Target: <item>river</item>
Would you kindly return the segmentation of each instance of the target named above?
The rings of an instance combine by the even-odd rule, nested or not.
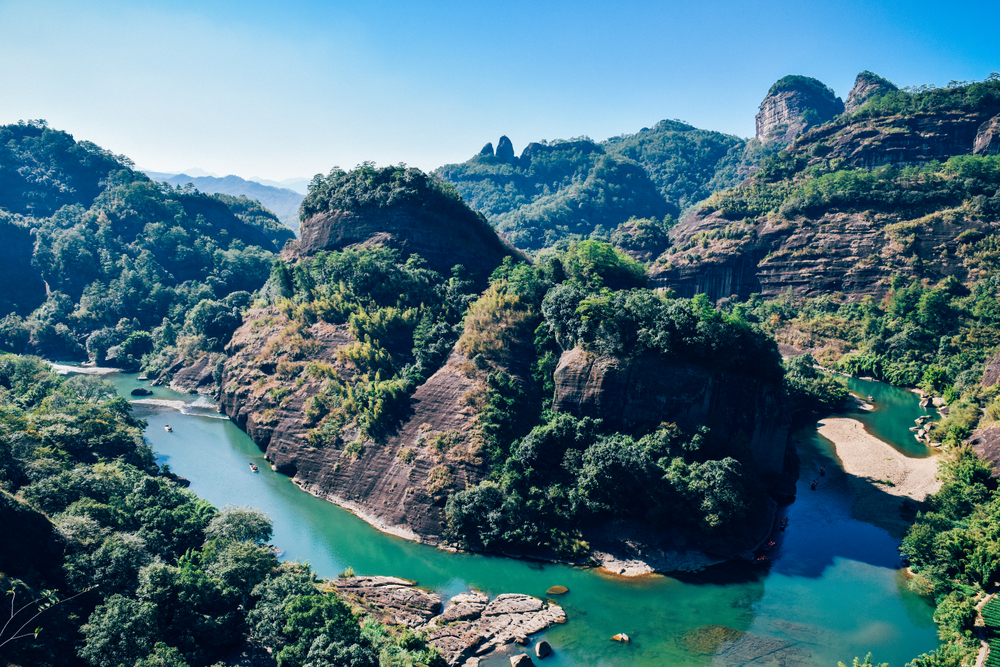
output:
[[[786,532],[775,532],[770,566],[728,562],[693,575],[621,578],[586,569],[479,555],[450,553],[380,533],[349,512],[299,490],[287,477],[273,472],[252,440],[202,398],[180,395],[157,386],[152,397],[165,405],[136,404],[136,415],[149,421],[146,436],[160,461],[191,481],[191,490],[216,505],[252,505],[268,513],[274,523],[274,543],[286,559],[307,560],[322,577],[333,577],[349,566],[358,574],[402,576],[448,597],[471,588],[494,594],[515,592],[544,597],[549,586],[565,585],[571,592],[559,597],[569,621],[542,634],[556,652],[543,663],[554,667],[582,665],[738,665],[761,656],[753,665],[835,665],[872,652],[875,660],[897,667],[937,645],[932,606],[905,588],[896,539],[884,531],[850,516],[852,492],[829,443],[811,427],[795,433],[803,468],[796,501],[778,512],[790,520]],[[875,397],[876,411],[846,415],[863,420],[867,429],[910,456],[930,454],[907,430],[921,410],[914,394],[888,385],[851,380],[851,391]],[[718,655],[706,626],[723,626],[745,633],[734,647]],[[123,395],[142,385],[133,375],[109,375]],[[823,464],[827,471],[815,492],[807,485]],[[625,632],[634,640],[627,645],[609,641],[611,634]],[[494,654],[484,665],[509,665],[505,655]],[[259,475],[249,471],[251,461],[260,467]]]

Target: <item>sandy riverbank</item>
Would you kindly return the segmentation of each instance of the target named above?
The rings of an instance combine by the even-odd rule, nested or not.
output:
[[[895,536],[901,537],[910,523],[900,515],[900,497],[921,501],[940,488],[941,483],[935,479],[938,459],[936,455],[921,459],[907,458],[884,442],[867,433],[860,422],[845,418],[828,418],[818,422],[818,430],[821,435],[833,442],[844,469],[848,474],[855,496],[852,511],[855,517],[883,528]]]

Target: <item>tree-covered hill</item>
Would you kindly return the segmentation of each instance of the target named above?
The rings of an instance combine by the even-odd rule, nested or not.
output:
[[[239,320],[239,311],[251,292],[266,281],[276,247],[293,235],[260,203],[240,197],[206,195],[189,186],[180,188],[157,184],[133,169],[130,161],[37,121],[0,127],[0,180],[0,218],[5,240],[0,275],[10,287],[0,299],[0,350],[11,352],[29,351],[55,358],[107,361],[135,369],[146,354],[150,360],[182,343],[188,354],[221,348]],[[222,329],[194,316],[206,310],[218,312],[206,321],[230,320]]]

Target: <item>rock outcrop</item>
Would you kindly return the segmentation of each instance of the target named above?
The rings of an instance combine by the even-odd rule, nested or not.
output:
[[[485,474],[477,455],[469,450],[475,412],[465,398],[479,386],[465,374],[465,358],[454,352],[447,363],[412,393],[408,414],[392,433],[378,442],[366,439],[358,449],[348,449],[348,442],[358,434],[350,429],[332,446],[317,448],[309,445],[308,432],[313,426],[306,415],[306,402],[321,390],[323,380],[304,373],[292,379],[276,377],[274,368],[260,360],[261,351],[281,334],[288,321],[273,310],[252,313],[247,324],[238,330],[228,348],[230,355],[224,369],[220,408],[257,443],[274,469],[291,476],[302,489],[347,508],[382,530],[414,540],[439,543],[444,525],[444,500],[447,492],[480,482]],[[346,376],[351,372],[337,357],[337,349],[354,341],[346,326],[319,322],[310,327],[307,334],[313,348],[309,360],[328,363]],[[453,434],[459,442],[443,455],[429,446],[435,436],[444,433]],[[253,320],[273,322],[267,326],[253,325]],[[436,469],[439,481],[431,480]]]
[[[499,138],[495,154],[498,159],[507,162],[512,162],[516,159],[514,149],[511,140],[505,135]]]
[[[702,425],[709,427],[710,435],[703,447],[706,456],[717,460],[730,456],[754,466],[773,491],[781,495],[793,495],[797,471],[789,451],[790,418],[784,405],[779,386],[738,375],[737,368],[731,373],[717,373],[703,367],[679,360],[666,360],[656,355],[629,360],[590,353],[578,347],[563,353],[554,374],[555,394],[553,409],[583,417],[602,418],[605,425],[617,430],[652,428],[662,422],[673,422],[690,432]]]
[[[934,160],[944,161],[953,156],[971,154],[977,141],[977,133],[991,115],[990,111],[982,112],[940,111],[844,120],[831,123],[807,132],[797,139],[789,150],[802,155],[811,155],[810,164],[825,160],[841,159],[845,165],[867,168],[889,165],[900,167],[921,165]]]
[[[1000,154],[1000,115],[997,115],[985,122],[978,128],[974,142],[973,153],[976,155],[996,155]]]
[[[776,141],[783,143],[789,143],[800,133],[814,126],[830,120],[844,111],[844,104],[829,88],[815,79],[799,76],[788,76],[780,80],[774,85],[761,103],[756,119],[756,138],[765,144]]]
[[[844,111],[849,114],[860,108],[873,97],[880,96],[899,89],[899,88],[887,80],[869,71],[865,71],[858,74],[854,86],[848,95]]]
[[[864,211],[828,211],[813,219],[788,219],[765,216],[736,223],[716,212],[701,209],[690,214],[670,232],[675,251],[664,256],[648,270],[652,286],[672,289],[682,298],[705,292],[713,300],[733,296],[743,299],[755,293],[774,298],[791,289],[796,296],[811,296],[839,291],[858,298],[866,294],[881,296],[888,291],[891,275],[939,279],[951,274],[964,280],[972,275],[956,252],[961,244],[957,238],[965,230],[989,227],[985,223],[957,214],[935,214],[908,221],[905,209],[893,214]],[[694,242],[699,235],[713,238],[704,244]]]
[[[484,284],[489,275],[505,256],[519,254],[516,250],[502,241],[483,218],[463,205],[440,208],[421,204],[406,203],[395,206],[357,211],[335,210],[315,215],[301,223],[299,242],[287,244],[282,257],[292,260],[322,251],[333,251],[364,244],[373,244],[395,248],[405,256],[416,254],[425,260],[430,268],[448,277],[454,265],[462,265],[477,283]]]
[[[356,606],[375,615],[384,623],[407,626],[426,633],[428,642],[439,650],[450,665],[458,665],[469,659],[485,655],[496,649],[515,642],[526,644],[530,636],[566,619],[564,610],[555,604],[522,594],[501,594],[491,601],[487,595],[475,591],[454,596],[444,610],[440,596],[417,589],[412,582],[391,577],[351,577],[339,579],[333,582],[338,593]]]
[[[494,156],[494,148],[492,142],[488,142],[481,150],[478,155],[485,156]]]

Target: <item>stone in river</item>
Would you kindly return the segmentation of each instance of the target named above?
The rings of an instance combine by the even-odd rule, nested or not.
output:
[[[151,390],[141,387],[134,389],[130,392],[132,396],[148,396],[154,394]]]
[[[559,595],[564,594],[569,592],[569,590],[566,586],[556,585],[549,588],[546,593],[548,595]]]
[[[529,656],[525,654],[510,657],[510,662],[512,667],[533,667],[533,662]]]
[[[544,658],[552,653],[551,647],[547,641],[542,640],[537,643],[535,647],[535,653],[538,658]]]

